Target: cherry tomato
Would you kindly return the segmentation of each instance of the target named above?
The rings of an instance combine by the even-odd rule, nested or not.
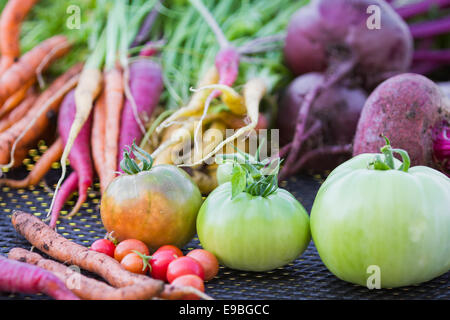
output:
[[[151,259],[150,262],[151,270],[150,275],[151,273],[152,278],[162,280],[167,282],[167,273],[168,265],[173,261],[178,258],[172,251],[158,251],[153,254]]]
[[[111,241],[107,239],[99,239],[95,241],[94,241],[91,246],[90,248],[91,250],[103,253],[111,257],[114,257],[114,253],[116,248],[115,244]]]
[[[149,250],[145,243],[139,240],[135,239],[128,239],[121,242],[117,245],[115,250],[114,253],[114,257],[117,261],[121,262],[121,261],[127,254],[132,253],[134,249],[135,250],[143,254],[144,255],[149,255]]]
[[[195,288],[202,292],[204,292],[205,288],[204,286],[204,282],[199,276],[195,275],[184,275],[175,279],[172,283],[172,285],[179,286],[187,286]],[[198,300],[201,298],[194,294],[189,294],[182,297],[181,300]]]
[[[170,263],[167,269],[167,278],[168,282],[172,283],[172,281],[179,277],[183,275],[191,274],[199,276],[202,279],[204,279],[204,271],[202,265],[196,260],[190,257],[180,257]]]
[[[145,274],[149,271],[147,266],[144,267],[144,262],[142,257],[137,254],[133,252],[132,252],[123,257],[123,258],[120,263],[125,267],[125,269],[131,272],[139,274]]]
[[[202,266],[204,270],[204,275],[205,273],[204,280],[207,281],[213,279],[217,274],[219,270],[219,263],[215,255],[210,252],[203,249],[197,249],[190,251],[186,256],[194,259],[198,261]]]
[[[155,253],[163,251],[168,251],[172,252],[178,257],[182,257],[183,255],[182,251],[177,247],[172,245],[164,245],[157,249],[157,251]]]

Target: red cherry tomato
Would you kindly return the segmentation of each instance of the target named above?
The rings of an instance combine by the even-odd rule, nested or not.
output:
[[[90,248],[91,250],[103,253],[111,257],[114,257],[114,253],[116,248],[115,244],[111,241],[107,239],[99,239],[95,241],[94,241],[91,246]]]
[[[135,239],[128,239],[121,242],[117,245],[114,253],[114,257],[117,261],[121,262],[121,261],[127,254],[132,253],[134,249],[135,250],[143,254],[144,255],[149,255],[149,250],[145,243],[139,240]]]
[[[204,282],[199,276],[195,275],[184,275],[175,279],[172,283],[172,285],[179,286],[187,286],[195,288],[202,292],[204,292],[205,288],[204,287]],[[182,297],[181,300],[198,300],[201,298],[194,294],[189,294]]]
[[[151,270],[150,275],[151,273],[152,278],[162,280],[167,282],[167,273],[168,265],[173,261],[178,258],[173,252],[169,251],[162,251],[158,252],[158,251],[153,254],[151,259],[150,262]]]
[[[180,257],[170,263],[167,269],[167,279],[170,284],[177,278],[183,275],[193,274],[199,276],[203,281],[204,277],[204,271],[202,265],[196,260],[192,258],[188,257]]]
[[[195,259],[202,265],[205,275],[204,280],[207,281],[213,279],[217,274],[219,270],[219,263],[215,255],[210,252],[203,249],[196,249],[191,251],[185,256]]]
[[[154,253],[156,253],[164,251],[168,251],[172,252],[178,257],[182,257],[183,255],[182,251],[177,247],[172,245],[163,245]]]
[[[148,271],[148,266],[144,267],[144,261],[142,257],[137,254],[133,252],[128,254],[120,261],[121,265],[123,265],[125,269],[131,272],[139,274],[146,274]]]

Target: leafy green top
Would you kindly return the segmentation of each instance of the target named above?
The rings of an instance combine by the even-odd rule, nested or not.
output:
[[[152,168],[153,164],[153,159],[150,154],[136,145],[134,140],[131,147],[126,147],[124,150],[124,155],[122,160],[120,166],[124,172],[130,175],[136,174],[144,171],[148,171]],[[130,157],[130,154],[132,154],[140,161],[139,165],[135,160]]]
[[[407,151],[400,149],[393,149],[388,138],[383,136],[387,144],[380,149],[385,156],[383,161],[380,155],[375,156],[375,159],[368,166],[374,169],[374,170],[398,170],[406,172],[409,170],[411,161]],[[394,157],[393,153],[399,153],[403,161],[401,166],[397,169],[395,167]]]
[[[260,159],[260,148],[254,157],[237,149],[238,154],[225,154],[220,157],[226,162],[231,162],[233,165],[231,180],[232,192],[232,199],[242,192],[248,193],[254,196],[259,196],[266,197],[275,192],[278,188],[278,174],[281,162],[280,158],[271,159],[270,157],[263,160]]]

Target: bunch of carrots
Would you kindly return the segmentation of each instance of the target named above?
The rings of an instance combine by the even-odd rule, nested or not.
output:
[[[60,212],[69,198],[77,191],[78,198],[67,218],[76,214],[87,198],[88,189],[92,187],[95,175],[99,177],[101,193],[121,171],[122,151],[135,141],[152,154],[156,164],[180,164],[195,180],[203,193],[207,194],[217,186],[215,172],[217,165],[213,162],[205,163],[217,153],[234,152],[236,145],[245,150],[237,139],[244,140],[252,131],[267,127],[267,120],[259,110],[264,94],[274,86],[270,78],[258,76],[255,68],[242,74],[241,64],[252,54],[267,52],[280,45],[280,37],[262,37],[237,46],[228,40],[208,8],[200,0],[191,0],[189,6],[191,13],[207,23],[219,46],[215,60],[202,75],[188,102],[178,110],[158,108],[165,86],[170,87],[164,68],[165,54],[172,51],[155,41],[146,43],[159,20],[160,12],[169,12],[162,1],[116,1],[104,0],[102,14],[97,14],[97,26],[89,40],[95,44],[86,60],[75,65],[54,80],[43,93],[38,93],[34,85],[51,63],[69,52],[71,43],[65,36],[58,35],[46,40],[19,58],[20,24],[37,1],[9,0],[2,13],[0,31],[4,23],[15,21],[14,32],[0,39],[2,73],[0,77],[0,143],[0,164],[3,169],[19,166],[30,150],[41,138],[51,144],[28,175],[22,180],[0,178],[0,185],[21,188],[36,184],[43,178],[55,161],[60,161],[62,170],[49,210],[50,227],[55,228]],[[181,158],[177,155],[189,141],[192,146]],[[238,91],[232,88],[241,76],[242,90]],[[225,136],[227,128],[235,130],[231,136]],[[163,27],[162,36],[171,37]],[[56,134],[50,125],[56,123]],[[68,162],[72,170],[67,172]],[[217,140],[218,131],[222,138]]]

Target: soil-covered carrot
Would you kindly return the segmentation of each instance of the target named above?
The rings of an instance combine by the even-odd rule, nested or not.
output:
[[[3,102],[23,86],[28,81],[36,76],[36,71],[40,66],[43,70],[42,62],[45,58],[51,55],[51,59],[48,59],[44,67],[48,66],[51,62],[69,52],[70,44],[65,36],[55,36],[44,41],[33,49],[26,53],[3,74],[0,79],[0,104],[3,104]]]
[[[115,287],[125,287],[136,284],[144,285],[150,297],[151,296],[156,297],[160,296],[169,299],[177,299],[189,293],[197,293],[200,297],[209,298],[206,295],[191,288],[179,287],[164,284],[164,282],[142,275],[132,273],[125,270],[121,264],[113,258],[105,254],[91,250],[67,239],[57,233],[38,218],[30,214],[20,211],[16,211],[11,215],[12,223],[16,231],[26,238],[33,246],[57,260],[72,265],[76,265],[86,270],[97,274],[103,278],[110,284]]]
[[[52,145],[41,157],[36,163],[33,168],[30,172],[25,178],[20,180],[8,179],[0,179],[0,185],[5,185],[14,188],[23,188],[37,184],[45,175],[51,168],[52,164],[56,161],[58,161],[62,153],[63,148],[63,144],[61,138],[58,138]]]
[[[37,98],[37,94],[33,92],[29,92],[28,96],[16,107],[2,118],[0,120],[0,133],[5,131],[17,122],[21,120],[32,107],[35,102]]]
[[[151,287],[139,283],[120,288],[115,288],[101,281],[80,274],[77,280],[79,285],[73,287],[72,292],[82,299],[91,300],[141,300],[150,299],[154,297]],[[65,265],[49,259],[45,259],[38,254],[21,248],[12,248],[8,254],[8,258],[32,264],[49,271],[56,275],[61,281],[66,282],[71,280],[74,271]]]
[[[30,110],[27,115],[4,132],[0,134],[0,166],[8,168],[18,165],[16,151],[21,152],[33,146],[42,134],[47,128],[49,124],[49,114],[57,112],[59,105],[66,93],[74,87],[78,80],[78,73],[81,71],[82,65],[75,65],[64,74],[57,78],[50,86],[50,87],[41,94]]]
[[[105,166],[105,144],[106,146],[105,137],[105,119],[106,115],[105,92],[103,91],[100,95],[95,104],[93,112],[93,117],[91,137],[91,147],[92,155],[94,166],[100,181],[100,189],[102,194],[106,187]]]
[[[9,0],[2,12],[0,19],[0,50],[1,54],[0,75],[12,65],[20,55],[20,35],[21,25],[26,16],[37,0]]]
[[[30,79],[25,85],[16,92],[9,98],[8,98],[0,109],[0,118],[18,106],[23,100],[30,92],[33,92],[32,88],[29,88],[34,84],[35,80],[36,79]]]
[[[60,279],[51,273],[41,268],[18,261],[7,259],[1,256],[0,257],[0,291],[9,292],[18,292],[30,294],[44,293],[45,294],[59,300],[79,300],[78,297],[71,292]]]

